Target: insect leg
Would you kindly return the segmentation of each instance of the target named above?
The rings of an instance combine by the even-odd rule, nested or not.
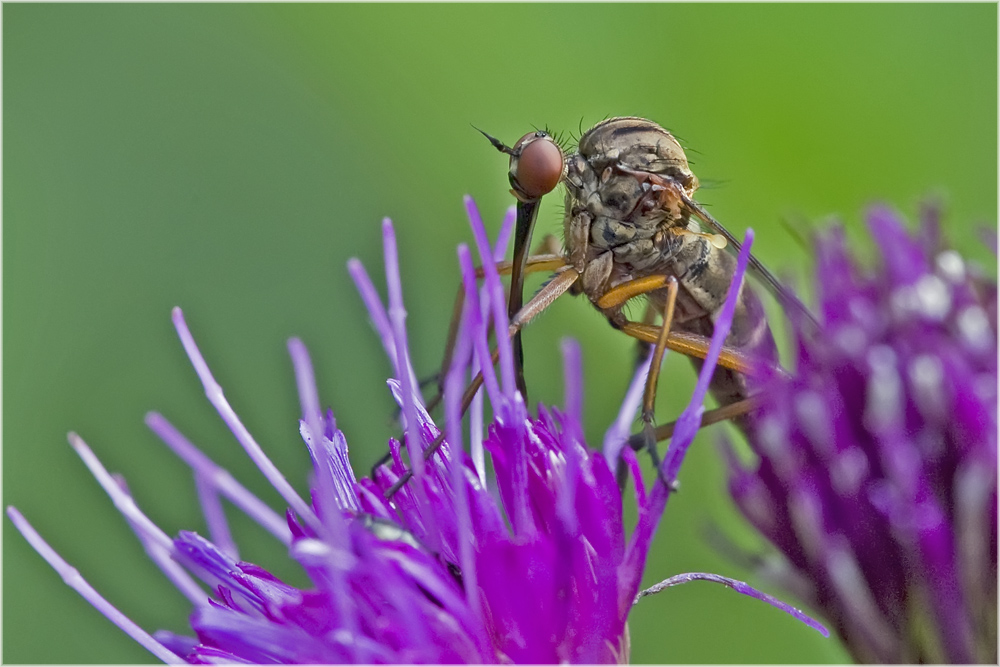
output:
[[[530,301],[521,308],[511,320],[508,333],[512,341],[526,325],[560,296],[566,292],[580,278],[580,274],[570,267],[558,273],[535,294]],[[459,415],[464,415],[471,404],[474,396],[483,383],[483,372],[480,371],[464,392]],[[412,471],[408,470],[385,492],[385,497],[389,499],[412,478]],[[424,451],[424,456],[429,457],[439,448],[444,439],[443,431]],[[498,350],[492,350],[491,361],[495,365],[499,357]]]
[[[426,407],[428,411],[433,410],[440,402],[443,396],[443,382],[451,363],[465,297],[464,287],[460,286],[456,295],[448,331],[448,336],[440,370],[438,374],[438,382],[437,393],[428,403]],[[528,257],[525,262],[524,275],[541,272],[550,272],[562,268],[567,263],[561,254],[537,254]],[[508,275],[512,273],[513,262],[502,261],[495,264],[499,275]],[[481,266],[476,269],[476,279],[482,279],[485,275]]]
[[[580,278],[581,274],[571,267],[566,267],[561,271],[557,272],[532,298],[529,302],[522,307],[511,319],[509,330],[509,334],[513,339],[520,331],[526,325],[572,287],[575,282]]]
[[[613,287],[603,294],[596,302],[597,307],[603,310],[614,308],[622,305],[632,298],[657,290],[665,286],[671,278],[666,275],[651,275],[630,280]]]
[[[665,347],[690,357],[705,359],[707,355],[710,343],[710,339],[700,335],[679,331],[671,331],[668,335]],[[755,375],[755,369],[760,362],[750,357],[738,348],[722,346],[718,362],[719,366],[747,375]],[[624,324],[619,327],[621,331],[638,340],[653,344],[657,342],[660,333],[661,327],[626,320]],[[776,372],[785,373],[779,369],[774,368]]]
[[[665,275],[651,275],[627,281],[609,290],[597,300],[596,305],[603,310],[610,320],[611,315],[608,311],[618,308],[630,299],[666,286],[671,278]],[[707,356],[710,339],[696,334],[680,331],[668,331],[665,347],[688,356],[703,359]],[[623,319],[611,321],[614,326],[639,341],[656,345],[662,332],[662,327]],[[717,365],[745,374],[753,374],[755,360],[736,348],[723,346]]]
[[[635,340],[635,355],[633,363],[633,372],[637,370],[642,365],[648,362],[650,354],[652,351],[653,345],[647,342],[640,340]],[[651,302],[647,302],[643,315],[642,324],[651,326],[655,324],[657,313]]]
[[[443,397],[443,383],[452,360],[465,297],[464,287],[459,286],[455,299],[449,324],[448,335],[441,367],[437,375],[437,390],[435,394],[426,404],[426,408],[429,413],[439,405]],[[556,271],[566,265],[565,259],[560,254],[548,253],[529,256],[525,263],[524,275],[540,272]],[[374,478],[377,469],[391,460],[391,455],[388,451],[374,463],[370,471],[370,477]],[[497,270],[500,275],[509,275],[512,271],[512,262],[503,261],[496,264]],[[481,279],[485,276],[482,267],[477,267],[476,272],[477,279]],[[468,406],[464,406],[462,412],[464,413]],[[497,358],[494,352],[494,364]],[[479,380],[480,386],[482,381],[480,376]]]
[[[700,428],[705,426],[739,417],[753,410],[758,404],[758,395],[754,394],[748,398],[704,412],[700,422]],[[677,420],[657,426],[654,430],[656,442],[664,441],[672,436],[677,423]],[[647,442],[645,433],[639,433],[629,437],[628,444],[633,450],[639,450],[646,447]]]
[[[656,446],[657,442],[654,431],[654,408],[659,372],[673,320],[678,290],[677,279],[670,275],[667,280],[668,295],[664,306],[663,321],[658,338],[654,347],[644,390],[642,415],[644,440],[657,472],[660,468],[660,461]]]

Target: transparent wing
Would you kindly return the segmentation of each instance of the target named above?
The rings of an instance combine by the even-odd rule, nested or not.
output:
[[[751,253],[749,260],[749,265],[752,273],[775,297],[783,306],[796,310],[810,320],[814,325],[818,326],[817,320],[805,305],[789,290]],[[681,194],[684,203],[699,221],[705,224],[712,232],[720,234],[727,240],[729,249],[736,254],[742,249],[739,240],[699,204],[685,195]]]

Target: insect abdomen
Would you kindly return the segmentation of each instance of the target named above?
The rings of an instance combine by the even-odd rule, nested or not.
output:
[[[738,303],[732,326],[725,345],[743,350],[749,357],[762,363],[775,364],[778,359],[777,350],[762,304],[754,291],[745,285]],[[750,395],[754,379],[718,365],[711,382],[710,390],[714,398],[723,406],[745,399]],[[714,323],[711,317],[707,316],[680,325],[678,328],[708,337],[714,333]],[[703,360],[691,358],[694,365],[700,370]]]

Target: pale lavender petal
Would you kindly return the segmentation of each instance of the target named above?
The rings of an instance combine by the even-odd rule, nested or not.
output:
[[[565,414],[562,420],[563,426],[562,437],[563,441],[562,452],[566,462],[565,480],[561,492],[556,499],[557,507],[567,532],[575,535],[579,529],[576,507],[576,489],[580,472],[580,447],[584,445],[582,429],[583,398],[582,393],[582,365],[580,347],[575,340],[567,338],[561,342],[564,370]]]
[[[319,521],[312,509],[305,503],[263,451],[243,424],[225,398],[222,388],[214,379],[187,326],[180,308],[175,308],[172,313],[173,322],[187,354],[203,385],[207,397],[250,457],[272,485],[285,500],[306,522],[315,528],[319,528]]]
[[[634,492],[636,504],[639,511],[642,512],[647,509],[649,502],[647,491],[636,454],[631,448],[623,448],[621,454],[621,459],[626,465],[634,484]]]
[[[414,401],[413,405],[415,412],[415,422],[418,428],[422,430],[422,434],[421,439],[426,442],[431,442],[438,436],[440,432],[430,415],[424,406],[418,402]],[[389,389],[392,396],[398,406],[402,409],[404,401],[404,391],[400,382],[394,378],[386,380],[386,384]],[[446,453],[450,447],[446,441],[441,443],[439,450]]]
[[[348,271],[368,311],[373,325],[381,341],[387,357],[394,366],[397,358],[392,330],[386,311],[376,289],[359,259],[351,258],[348,262]]]
[[[322,434],[322,413],[312,364],[306,347],[299,338],[290,338],[287,343],[289,352],[293,363],[303,419],[313,433]]]
[[[502,399],[499,386],[492,363],[484,325],[480,315],[480,309],[478,297],[478,289],[475,282],[475,270],[470,252],[466,244],[461,244],[458,249],[458,254],[464,286],[466,291],[466,299],[471,305],[469,313],[469,334],[472,338],[479,361],[479,367],[483,375],[484,385],[491,404],[495,406],[499,405]]]
[[[208,480],[231,502],[248,516],[286,545],[291,543],[291,535],[285,520],[251,492],[234,479],[230,473],[216,464],[189,441],[159,413],[151,412],[146,415],[146,424],[158,437],[202,478]]]
[[[127,515],[125,517],[149,557],[182,594],[196,607],[208,603],[208,595],[198,584],[172,557],[172,549],[165,548],[162,543],[152,537]],[[123,476],[114,473],[110,475],[122,492],[131,497],[131,493]]]
[[[233,540],[220,498],[212,481],[195,472],[196,490],[209,531],[212,541],[222,550],[234,559],[238,559],[238,549]]]
[[[483,392],[477,392],[469,409],[470,435],[470,453],[474,467],[482,484],[486,485],[485,451],[483,447],[484,411],[484,397]],[[493,259],[498,262],[504,260],[516,219],[516,207],[508,207],[505,215],[494,246]],[[487,290],[485,286],[480,293],[480,315],[483,321],[488,321],[488,305]],[[475,357],[471,362],[469,371],[470,377],[474,377],[480,370],[479,358]]]
[[[478,391],[474,397],[469,410],[470,438],[470,454],[474,468],[481,484],[485,486],[486,482],[485,450],[483,446],[484,420],[484,392]],[[478,357],[474,355],[470,363],[469,376],[474,378],[480,369]],[[475,336],[471,332],[468,336]]]
[[[516,207],[510,206],[506,211],[499,230],[495,244],[493,247],[493,257],[496,262],[500,262],[504,259],[514,227],[516,219]],[[471,196],[467,198],[471,201]]]
[[[159,630],[153,633],[154,638],[168,649],[181,656],[187,656],[199,645],[195,638],[177,634],[164,630]]]
[[[77,434],[72,432],[68,434],[69,442],[102,487],[111,499],[115,506],[137,531],[140,531],[157,546],[169,550],[172,544],[170,538],[145,515],[136,505],[130,494],[126,493],[99,461],[92,451]]]
[[[461,403],[466,368],[472,357],[472,342],[468,332],[471,312],[479,310],[476,303],[466,298],[461,319],[461,333],[466,334],[458,336],[450,367],[445,378],[444,389],[444,404],[447,439],[455,454],[450,461],[450,480],[456,501],[455,506],[460,564],[464,577],[464,587],[468,604],[477,617],[482,617],[474,555],[472,520],[470,513],[468,493],[464,478],[464,455],[462,441],[462,426]]]
[[[742,594],[762,601],[793,616],[805,624],[821,633],[825,637],[829,637],[829,631],[821,624],[799,610],[783,602],[772,596],[757,590],[744,582],[714,574],[706,573],[686,573],[671,577],[655,585],[640,592],[635,599],[636,604],[642,597],[660,592],[669,587],[697,580],[710,581],[724,585]]]
[[[561,342],[564,370],[564,407],[566,419],[566,430],[571,440],[582,444],[584,441],[581,429],[583,413],[583,376],[580,346],[574,339],[566,338]]]
[[[402,285],[400,277],[395,233],[390,220],[386,217],[383,221],[384,258],[388,296],[388,314],[392,329],[396,352],[397,379],[402,383],[403,404],[402,410],[407,437],[407,446],[414,474],[418,477],[422,476],[424,467],[423,450],[427,443],[424,442],[417,424],[416,405],[419,400],[416,393],[417,382],[410,363],[405,322],[407,316],[402,297]]]
[[[652,350],[650,350],[645,360],[637,366],[615,421],[606,431],[602,448],[605,458],[610,466],[616,465],[623,448],[627,443],[636,414],[641,404],[646,380],[652,361]]]
[[[508,339],[508,320],[505,306],[504,291],[496,267],[492,262],[492,254],[486,231],[474,202],[470,197],[466,196],[464,201],[485,276],[485,283],[490,292],[490,304],[492,309],[496,340],[499,342]],[[515,391],[513,359],[510,345],[499,345],[500,356],[499,361],[503,389],[506,394],[510,395]]]
[[[184,660],[169,650],[118,610],[104,598],[71,566],[56,553],[13,506],[8,506],[7,514],[17,528],[34,549],[57,571],[66,583],[106,617],[156,657],[168,664],[183,664]]]
[[[317,484],[323,488],[327,498],[336,501],[327,508],[328,513],[334,513],[338,510],[358,511],[360,508],[357,495],[357,481],[349,462],[346,440],[339,430],[333,432],[333,439],[328,438],[322,432],[317,437],[303,420],[300,424],[300,435],[310,451],[314,466],[314,473],[317,477]]]
[[[311,359],[305,346],[299,339],[293,338],[288,341],[289,352],[292,359],[302,411],[300,433],[310,452],[314,466],[314,482],[320,493],[314,493],[314,502],[319,504],[321,517],[328,530],[343,536],[343,529],[340,513],[344,509],[358,511],[358,503],[354,489],[356,482],[348,459],[346,442],[330,419],[331,438],[328,438],[322,420],[322,416]]]

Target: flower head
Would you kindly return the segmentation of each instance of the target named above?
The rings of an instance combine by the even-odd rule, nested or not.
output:
[[[776,378],[764,393],[750,441],[759,461],[748,469],[731,455],[731,493],[746,516],[785,556],[782,578],[796,593],[831,619],[856,659],[865,662],[996,662],[997,498],[997,333],[995,284],[976,275],[955,251],[940,249],[935,211],[928,210],[923,230],[911,236],[893,211],[877,206],[867,220],[883,264],[866,271],[851,259],[838,228],[818,240],[817,289],[822,325],[818,332],[799,321],[796,367],[791,378]]]
[[[109,474],[81,438],[71,433],[70,442],[127,519],[153,559],[193,606],[190,622],[194,637],[164,632],[148,635],[102,598],[47,545],[13,507],[7,513],[34,546],[88,600],[161,659],[170,662],[435,662],[614,662],[628,659],[627,615],[637,596],[648,549],[682,460],[698,426],[704,395],[729,323],[748,255],[748,242],[697,389],[664,458],[662,474],[647,492],[633,452],[624,446],[644,375],[640,372],[601,453],[583,442],[580,355],[575,342],[564,343],[567,395],[564,410],[540,408],[532,417],[516,389],[503,291],[493,261],[503,255],[506,240],[491,248],[474,205],[466,200],[486,281],[479,288],[469,248],[458,248],[466,297],[451,365],[445,378],[443,430],[426,411],[409,358],[394,230],[388,220],[383,224],[388,304],[383,303],[359,261],[348,265],[394,370],[388,386],[400,407],[404,438],[390,442],[392,460],[369,478],[356,479],[349,463],[347,443],[331,411],[321,411],[309,355],[299,339],[288,342],[301,403],[300,433],[313,462],[309,499],[303,498],[275,467],[230,406],[196,344],[179,308],[173,312],[174,326],[214,408],[288,506],[282,518],[206,457],[159,413],[146,416],[149,427],[192,468],[210,532],[209,539],[186,531],[171,540],[135,505],[122,478]],[[226,498],[285,544],[312,584],[307,590],[285,584],[260,566],[240,561],[219,499]],[[615,468],[621,461],[632,477],[640,516],[634,532],[626,534]],[[467,451],[462,426],[463,388],[480,371],[493,418],[483,438],[483,397],[472,400]],[[798,612],[737,582],[713,575],[693,574],[684,579],[714,579],[801,616]],[[487,339],[491,324],[499,345],[499,378],[494,371]],[[500,239],[508,237],[513,217],[508,215]],[[485,452],[489,452],[494,475],[487,475]],[[661,587],[683,582],[675,577]]]

